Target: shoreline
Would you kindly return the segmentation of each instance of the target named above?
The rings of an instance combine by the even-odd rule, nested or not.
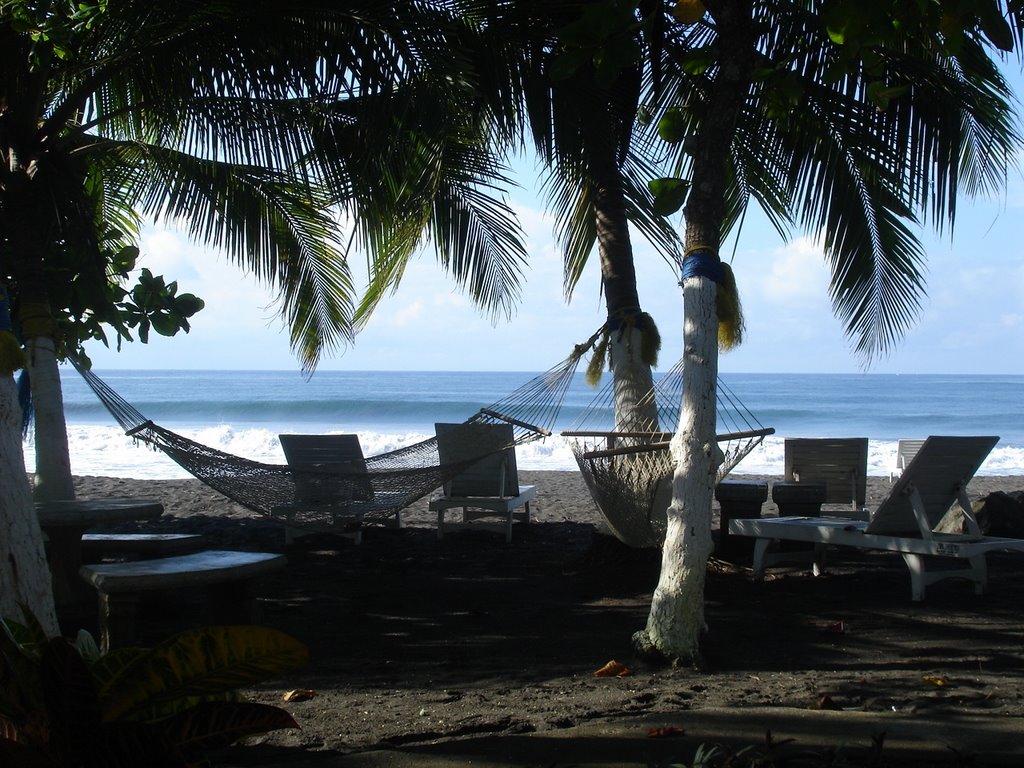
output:
[[[80,498],[129,497],[154,498],[165,506],[164,523],[172,518],[184,518],[201,515],[234,519],[262,519],[258,514],[231,500],[194,478],[153,480],[82,475],[74,477],[76,495]],[[521,483],[537,486],[537,499],[532,505],[532,518],[539,522],[569,522],[588,523],[601,528],[603,520],[591,497],[581,474],[577,471],[543,470],[519,470]],[[975,476],[968,485],[968,493],[974,502],[996,491],[1008,492],[1024,491],[1024,475]],[[427,510],[429,495],[409,506],[403,516],[410,526],[435,526],[436,516]],[[867,484],[867,507],[874,508],[883,499],[889,486],[889,477],[869,476]],[[781,480],[781,476],[732,474],[729,479],[748,481],[768,481]],[[769,496],[762,508],[762,516],[777,515],[777,508]],[[718,503],[713,501],[714,519],[718,518]]]

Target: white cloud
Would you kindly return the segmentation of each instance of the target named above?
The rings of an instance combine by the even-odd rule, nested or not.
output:
[[[762,287],[762,293],[768,301],[780,304],[789,304],[796,300],[814,299],[817,305],[822,295],[827,295],[829,277],[820,244],[817,240],[801,236],[782,247],[771,251],[772,256],[771,269],[765,277]]]
[[[576,343],[584,341],[604,320],[597,253],[593,255],[571,304],[565,303],[562,284],[562,258],[552,233],[553,220],[527,189],[513,193],[510,204],[520,217],[529,253],[520,305],[511,322],[491,322],[440,267],[429,249],[410,263],[398,293],[386,297],[353,348],[323,361],[322,369],[428,369],[543,370],[563,359]],[[925,240],[931,297],[923,309],[922,320],[889,357],[872,369],[878,372],[959,371],[1021,372],[1024,358],[1020,332],[1024,326],[1024,268],[1017,222],[1006,212],[1006,200],[963,206],[955,238]],[[179,291],[196,293],[208,307],[194,318],[192,334],[131,346],[122,356],[93,354],[99,368],[299,368],[273,306],[273,293],[215,251],[192,244],[182,232],[155,228],[146,231],[140,265],[179,283]],[[859,363],[832,312],[828,295],[829,274],[817,239],[806,236],[783,244],[765,220],[749,216],[734,266],[748,325],[746,344],[721,359],[724,370],[859,372]],[[662,368],[675,361],[681,352],[682,303],[677,274],[637,234],[633,243],[642,305],[657,318],[665,344]],[[1024,196],[1024,187],[1017,179],[1009,197]]]
[[[149,229],[144,232],[140,248],[139,267],[147,267],[155,274],[165,276],[168,280],[199,279],[199,274],[195,265],[198,250],[182,235],[171,230]]]
[[[1001,327],[1012,330],[1024,327],[1024,314],[1020,313],[1007,313],[999,315],[998,323]]]

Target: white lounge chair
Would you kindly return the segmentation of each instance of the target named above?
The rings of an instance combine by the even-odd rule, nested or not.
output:
[[[536,486],[521,486],[518,480],[513,431],[510,424],[449,424],[437,423],[435,428],[441,465],[473,462],[443,486],[441,494],[429,501],[429,509],[437,512],[438,538],[442,538],[448,530],[499,527],[505,534],[506,542],[511,542],[513,522],[517,520],[528,523],[530,519],[530,503],[536,496]],[[460,523],[447,523],[445,517],[447,510],[462,508],[462,518]],[[495,517],[503,519],[500,524],[477,523],[473,521]],[[515,511],[522,506],[523,512]]]
[[[983,593],[987,580],[986,552],[999,550],[1024,551],[1024,539],[987,537],[982,535],[966,491],[967,484],[997,442],[999,437],[956,437],[934,436],[927,439],[867,522],[840,518],[793,517],[731,520],[728,527],[732,535],[756,537],[753,564],[755,580],[763,577],[769,546],[775,541],[805,541],[817,545],[818,555],[814,573],[821,571],[825,546],[847,546],[861,549],[899,552],[910,570],[913,601],[923,600],[927,585],[949,578],[964,578],[974,583],[976,595]],[[955,501],[960,502],[968,530],[966,534],[941,534],[933,530]],[[928,570],[927,565],[937,559],[959,562],[961,568]]]
[[[295,495],[292,503],[276,505],[272,510],[272,515],[284,517],[286,521],[292,522],[304,511],[328,512],[340,535],[351,537],[357,545],[361,542],[363,510],[360,503],[372,500],[374,492],[368,476],[364,457],[357,434],[280,434],[279,438],[289,467],[299,470],[295,475]],[[286,526],[286,541],[290,543],[300,530],[293,526]]]
[[[868,438],[789,438],[784,441],[784,480],[792,482],[824,485],[826,490],[824,503],[830,505],[844,505],[852,517],[856,516],[864,509],[866,498],[866,482],[868,447]]]
[[[897,450],[894,469],[890,473],[890,482],[895,478],[900,476],[910,461],[920,450],[924,443],[923,439],[899,439],[897,445]]]

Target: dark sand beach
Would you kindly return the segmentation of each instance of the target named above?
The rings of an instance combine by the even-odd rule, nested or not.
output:
[[[216,756],[216,765],[330,764],[341,756],[392,754],[392,760],[358,763],[403,765],[394,755],[415,748],[436,749],[483,737],[548,736],[639,717],[667,728],[679,763],[691,761],[696,747],[721,737],[692,727],[703,712],[747,713],[756,733],[772,712],[821,712],[934,722],[935,759],[914,764],[964,765],[946,725],[979,718],[1024,727],[1024,556],[991,554],[989,590],[979,598],[968,584],[952,580],[929,588],[925,602],[911,602],[908,572],[899,555],[842,551],[830,559],[830,572],[816,579],[800,566],[772,571],[764,583],[752,583],[749,569],[713,558],[706,581],[706,668],[671,668],[643,663],[632,654],[630,635],[644,626],[660,563],[659,552],[629,549],[607,536],[578,473],[521,471],[523,481],[539,486],[533,524],[517,526],[511,546],[493,532],[460,532],[439,540],[425,501],[408,510],[406,529],[367,528],[361,545],[325,534],[306,535],[285,547],[283,532],[196,482],[78,478],[78,497],[139,496],[158,498],[166,507],[164,518],[148,527],[206,534],[212,547],[286,551],[288,567],[262,584],[259,595],[265,622],[308,643],[311,663],[291,675],[247,693],[256,700],[287,707],[301,726],[237,745]],[[155,643],[175,626],[206,620],[187,605],[143,615],[144,639]],[[978,477],[969,488],[973,499],[997,490],[1024,490],[1023,477]],[[594,672],[613,659],[631,670],[623,677],[595,677]],[[869,507],[883,496],[889,478],[869,479]],[[649,764],[639,751],[634,758],[606,755],[603,764]],[[284,704],[282,695],[293,688],[313,691],[308,700]],[[814,737],[803,734],[799,746],[813,749]],[[856,756],[868,743],[855,743],[845,755]],[[763,513],[776,514],[769,501]]]

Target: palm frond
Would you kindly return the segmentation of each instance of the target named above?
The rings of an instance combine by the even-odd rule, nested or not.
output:
[[[183,221],[191,238],[218,249],[265,284],[278,289],[282,300],[281,311],[292,330],[292,343],[306,370],[314,368],[322,353],[352,340],[352,306],[354,287],[339,245],[337,225],[326,199],[317,199],[303,180],[269,169],[204,160],[156,146],[100,140],[82,152],[94,154],[107,169],[104,179],[108,199],[117,196],[154,220]]]

